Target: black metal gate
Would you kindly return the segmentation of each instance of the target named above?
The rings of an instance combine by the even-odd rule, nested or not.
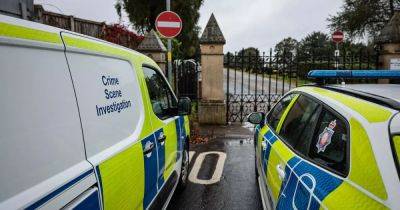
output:
[[[227,108],[226,119],[227,122],[238,122],[243,123],[246,119],[247,115],[257,111],[268,112],[281,96],[293,88],[309,82],[306,77],[309,70],[316,69],[375,69],[377,62],[377,56],[362,52],[355,54],[344,53],[341,58],[335,58],[332,53],[326,56],[322,55],[314,56],[296,56],[292,53],[283,53],[284,56],[273,55],[271,50],[267,56],[265,53],[252,52],[246,53],[243,49],[240,53],[227,53],[224,58],[224,64],[226,103]],[[340,66],[334,66],[338,60]]]
[[[175,85],[175,89],[177,96],[182,97],[188,97],[192,100],[196,100],[198,99],[199,91],[198,74],[199,76],[199,63],[194,60],[175,60],[174,63],[174,73]]]

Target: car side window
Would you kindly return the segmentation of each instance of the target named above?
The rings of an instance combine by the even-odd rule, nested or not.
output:
[[[280,135],[284,141],[294,148],[303,147],[309,144],[313,135],[311,128],[313,123],[318,119],[318,112],[320,105],[309,98],[303,95],[301,95],[297,100],[291,109],[288,113],[286,118],[283,123],[280,131]]]
[[[302,154],[307,156],[309,153],[311,142],[314,135],[315,129],[317,125],[318,121],[322,108],[322,106],[320,106],[316,109],[318,110],[313,114],[300,135],[299,139],[296,144],[295,147],[296,150]]]
[[[342,174],[347,174],[348,167],[347,158],[348,132],[347,125],[344,119],[340,118],[332,112],[324,109],[321,114],[316,131],[314,134],[313,140],[310,146],[309,157],[313,160],[318,163]]]
[[[176,99],[172,93],[166,81],[162,75],[157,71],[153,69],[147,67],[143,67],[143,70],[148,90],[153,110],[157,117],[163,120],[168,118],[174,116],[174,111],[177,107],[177,103]]]
[[[297,94],[290,94],[281,99],[274,107],[267,117],[267,121],[269,125],[272,129],[276,130],[280,120],[282,116],[286,109],[289,105],[292,100]]]

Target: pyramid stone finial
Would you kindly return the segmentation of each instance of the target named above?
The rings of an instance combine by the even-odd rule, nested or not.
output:
[[[166,48],[157,34],[154,30],[152,30],[146,34],[145,37],[138,47],[137,50],[151,58],[157,63],[162,70],[165,75],[166,63],[166,58],[165,54],[167,50],[166,49]]]
[[[200,39],[200,43],[203,44],[224,44],[227,42],[226,41],[222,32],[218,24],[214,15],[215,14],[212,14],[206,26]]]
[[[137,49],[138,51],[155,52],[166,52],[166,48],[162,42],[159,37],[154,30],[151,30],[150,32],[146,34],[143,40],[139,45]]]

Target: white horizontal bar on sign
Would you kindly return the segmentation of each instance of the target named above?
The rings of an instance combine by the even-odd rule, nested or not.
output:
[[[162,21],[158,21],[157,24],[158,27],[162,27],[175,28],[179,28],[181,27],[181,23],[179,22],[172,22]]]

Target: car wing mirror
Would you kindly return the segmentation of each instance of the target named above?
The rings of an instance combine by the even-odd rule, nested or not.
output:
[[[250,124],[258,125],[263,123],[265,119],[265,113],[261,112],[254,112],[250,114],[249,114],[247,118],[248,122],[252,123]]]
[[[181,115],[190,115],[191,113],[191,107],[192,109],[191,101],[189,97],[181,97],[180,99],[179,97],[178,106],[178,114]]]

